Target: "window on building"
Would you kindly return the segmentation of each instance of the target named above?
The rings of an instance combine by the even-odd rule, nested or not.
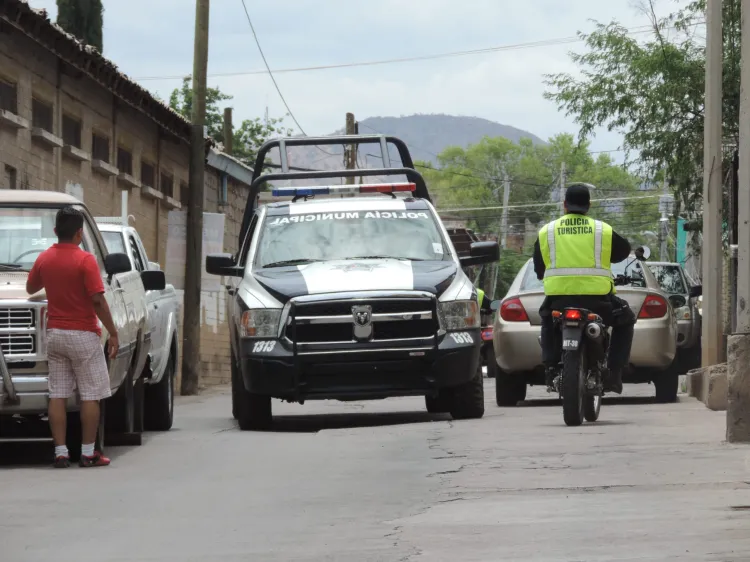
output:
[[[132,152],[125,148],[120,145],[117,152],[117,166],[120,172],[127,174],[132,176],[133,172],[133,159]]]
[[[108,163],[110,162],[110,157],[109,138],[106,136],[96,132],[92,133],[92,155],[93,159],[102,161]]]
[[[33,127],[42,129],[51,133],[53,133],[54,124],[53,113],[54,115],[53,105],[33,97],[32,102],[32,119]]]
[[[189,186],[187,182],[181,180],[180,185],[180,202],[186,206],[189,202]]]
[[[155,166],[152,164],[145,161],[141,161],[141,182],[143,186],[154,188],[155,186]]]
[[[17,172],[16,168],[6,164],[4,167],[4,176],[5,176],[3,188],[13,190],[17,189]]]
[[[163,195],[167,197],[173,197],[174,187],[174,177],[164,172],[162,172],[160,176],[160,190]]]
[[[17,84],[6,80],[0,79],[0,110],[5,110],[17,114],[18,112],[17,89]]]
[[[78,148],[82,148],[82,123],[78,118],[65,114],[64,114],[62,119],[63,133],[63,140],[65,144]]]

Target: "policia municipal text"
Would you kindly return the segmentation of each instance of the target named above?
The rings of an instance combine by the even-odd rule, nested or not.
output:
[[[582,307],[599,314],[607,325],[613,328],[608,360],[608,372],[604,378],[604,391],[622,394],[622,371],[628,363],[632,344],[635,316],[626,301],[616,296],[610,265],[626,260],[631,252],[630,242],[613,231],[610,225],[586,216],[590,207],[590,195],[588,184],[570,185],[565,194],[565,215],[543,227],[535,244],[533,259],[536,277],[544,282],[545,299],[541,307],[543,360],[547,373],[547,385],[551,389],[554,367],[560,363],[562,346],[553,324],[552,311],[572,307]]]

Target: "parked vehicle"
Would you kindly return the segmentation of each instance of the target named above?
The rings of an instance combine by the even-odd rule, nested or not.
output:
[[[164,273],[154,271],[136,272],[125,254],[108,252],[96,224],[85,205],[72,197],[59,192],[0,190],[0,316],[0,377],[2,381],[0,396],[0,431],[5,438],[24,438],[49,434],[45,420],[48,403],[48,368],[46,342],[46,323],[47,305],[44,290],[30,297],[26,292],[25,285],[28,273],[39,254],[57,241],[54,231],[56,212],[65,205],[74,205],[85,217],[82,247],[96,256],[102,271],[105,293],[119,335],[119,351],[114,360],[108,362],[112,397],[104,402],[101,429],[97,438],[97,447],[101,450],[104,441],[116,436],[120,442],[139,444],[142,427],[142,402],[143,379],[141,375],[150,350],[151,335],[147,320],[145,289],[160,290],[164,288]],[[80,454],[80,423],[77,399],[68,401],[68,446],[73,456]],[[102,328],[101,346],[106,352],[108,335]]]
[[[663,291],[667,294],[681,297],[682,299],[673,299],[677,321],[677,353],[680,370],[684,372],[700,366],[701,356],[701,341],[702,317],[700,313],[698,300],[702,291],[702,286],[691,282],[684,268],[680,263],[672,262],[654,262],[646,261],[645,263],[653,274]],[[685,304],[679,306],[683,299]]]
[[[472,243],[469,256],[460,260],[432,204],[424,180],[414,167],[406,145],[398,138],[381,136],[282,139],[268,142],[260,148],[241,230],[238,255],[210,255],[205,263],[208,273],[229,277],[233,409],[242,430],[270,428],[272,421],[271,398],[301,403],[315,399],[361,400],[403,396],[424,396],[429,412],[449,412],[455,418],[479,418],[484,415],[483,380],[480,364],[480,322],[477,294],[461,266],[498,260],[499,248],[496,242]],[[315,172],[288,172],[287,148],[334,144],[379,145],[385,168]],[[273,196],[293,199],[257,207],[257,196],[262,185],[287,180],[341,179],[356,176],[407,176],[408,183],[273,188]],[[279,148],[283,172],[261,175],[269,150]],[[391,168],[388,145],[396,145],[403,167]]]
[[[627,261],[612,266],[613,276],[622,275],[630,279],[630,283],[617,288],[617,295],[626,300],[637,317],[629,367],[623,374],[623,382],[632,383],[654,382],[658,402],[671,402],[676,400],[678,388],[678,373],[673,367],[677,343],[677,325],[672,302],[677,306],[677,299],[665,294],[649,269],[632,256]],[[496,401],[499,406],[514,406],[525,398],[527,384],[545,385],[539,340],[541,325],[539,309],[544,299],[543,285],[534,272],[533,261],[529,260],[521,269],[500,304],[494,327],[494,345],[498,367],[496,383]]]
[[[560,331],[560,339],[562,363],[553,380],[553,384],[562,401],[564,422],[569,426],[580,426],[584,420],[594,422],[598,420],[602,403],[603,389],[603,376],[606,371],[606,363],[611,337],[610,331],[601,316],[583,308],[570,307],[560,310],[552,310],[554,329]],[[625,277],[616,277],[615,285],[623,285],[632,281]]]
[[[155,431],[166,431],[172,428],[174,416],[174,395],[175,373],[179,355],[179,324],[181,300],[172,284],[167,284],[162,290],[150,290],[146,292],[146,300],[148,315],[148,324],[152,335],[150,351],[143,375],[146,387],[144,409],[145,429]],[[123,224],[122,219],[114,218],[97,218],[97,223],[109,252],[126,254],[130,261],[132,268],[140,273],[146,271],[162,271],[158,263],[149,261],[142,241],[135,228]]]

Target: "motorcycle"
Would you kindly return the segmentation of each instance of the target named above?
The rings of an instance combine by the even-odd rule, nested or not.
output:
[[[603,377],[607,369],[607,360],[610,342],[610,333],[609,328],[598,314],[583,308],[569,307],[562,310],[554,310],[552,314],[555,330],[561,331],[562,357],[558,372],[553,379],[553,387],[562,400],[564,422],[569,426],[580,426],[584,420],[594,422],[598,420],[601,408],[603,392]],[[625,276],[619,276],[614,279],[616,285],[624,285],[630,283],[631,279]]]

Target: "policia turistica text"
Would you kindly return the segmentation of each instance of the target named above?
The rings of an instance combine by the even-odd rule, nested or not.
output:
[[[588,184],[577,183],[568,187],[565,196],[565,215],[543,227],[535,244],[533,259],[536,278],[543,280],[546,297],[541,307],[543,360],[547,373],[547,387],[552,388],[554,370],[561,360],[561,343],[553,325],[552,311],[572,307],[582,307],[599,314],[607,325],[613,327],[607,369],[604,379],[604,392],[622,393],[622,371],[628,363],[632,343],[635,317],[627,302],[616,296],[610,265],[626,260],[631,252],[631,244],[605,223],[586,216],[590,207],[590,193]]]

